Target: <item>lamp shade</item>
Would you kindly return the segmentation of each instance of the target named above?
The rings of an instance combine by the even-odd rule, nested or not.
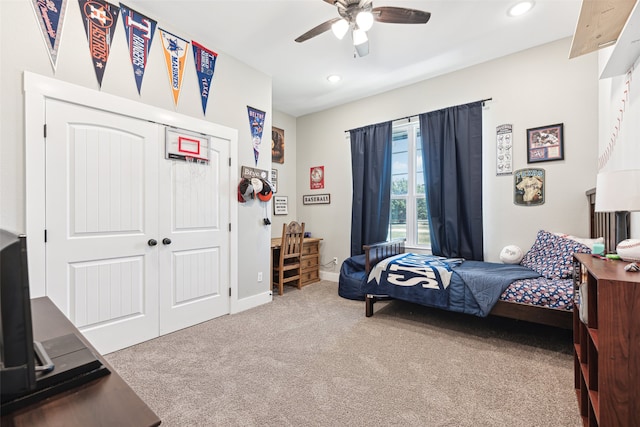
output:
[[[337,38],[341,40],[345,35],[350,27],[348,22],[344,19],[340,19],[340,20],[334,23],[333,23],[331,27],[332,31]]]
[[[617,170],[619,171],[602,172],[597,175],[596,191],[595,212],[602,212],[640,211],[640,170]]]

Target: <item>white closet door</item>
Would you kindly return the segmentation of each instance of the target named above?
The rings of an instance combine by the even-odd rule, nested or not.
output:
[[[46,105],[47,136],[46,141],[46,227],[47,231],[46,256],[46,293],[102,354],[107,353],[158,336],[158,245],[150,246],[158,237],[158,146],[163,139],[162,128],[155,124],[85,107],[48,99]]]
[[[160,162],[159,189],[159,210],[164,213],[160,218],[159,228],[160,286],[160,334],[164,334],[229,313],[229,198],[229,141],[213,137],[204,137],[208,144],[209,164],[200,164],[162,158]],[[203,137],[195,135],[195,139]]]

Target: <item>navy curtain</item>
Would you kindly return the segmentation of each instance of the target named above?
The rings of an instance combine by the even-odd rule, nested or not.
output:
[[[434,255],[449,257],[460,257],[471,260],[483,260],[482,187],[482,101],[421,114],[419,117],[422,139],[423,157],[431,237],[432,251]]]
[[[390,204],[392,137],[392,122],[379,123],[350,131],[352,162],[353,190],[351,233],[351,256],[364,253],[361,246],[386,240],[389,222]]]

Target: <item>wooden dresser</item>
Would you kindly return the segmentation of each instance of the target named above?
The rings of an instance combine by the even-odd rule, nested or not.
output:
[[[305,238],[303,242],[303,247],[301,260],[302,264],[301,271],[301,276],[302,286],[304,286],[319,281],[319,244],[322,239],[316,238]]]
[[[320,264],[319,259],[320,255],[319,250],[319,245],[322,238],[304,238],[303,242],[301,278],[303,286],[320,281],[319,274],[319,270]],[[270,265],[273,265],[273,260],[277,259],[281,243],[281,238],[271,238],[271,258]],[[271,285],[271,290],[273,287],[273,279]],[[272,273],[270,275],[272,278]]]
[[[575,389],[584,426],[638,426],[640,422],[640,274],[623,271],[627,262],[600,259],[587,254],[576,254],[574,285],[576,298],[581,287],[580,310],[574,310]]]

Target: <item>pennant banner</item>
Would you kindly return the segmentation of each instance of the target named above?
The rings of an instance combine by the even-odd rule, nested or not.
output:
[[[216,61],[217,57],[217,53],[207,49],[198,43],[192,40],[194,59],[200,90],[203,112],[206,116],[206,108]]]
[[[119,12],[119,7],[110,4],[103,0],[79,0],[79,4],[86,34],[89,44],[90,52],[97,79],[100,87],[103,79],[105,69],[110,51],[111,44],[116,26]]]
[[[56,67],[58,51],[60,40],[60,32],[61,34],[66,8],[67,0],[32,0],[32,4],[40,27],[44,38],[52,65],[55,71]]]
[[[255,162],[257,166],[258,162],[259,152],[263,130],[266,113],[249,106],[247,106],[252,138]]]
[[[138,91],[140,95],[142,82],[149,53],[157,22],[139,13],[120,3],[120,10],[122,14],[122,21],[125,29],[126,37],[129,49],[130,57],[132,63]]]
[[[189,41],[183,39],[170,33],[163,29],[159,29],[163,45],[167,69],[175,105],[177,106],[181,87],[186,57],[189,45]]]

